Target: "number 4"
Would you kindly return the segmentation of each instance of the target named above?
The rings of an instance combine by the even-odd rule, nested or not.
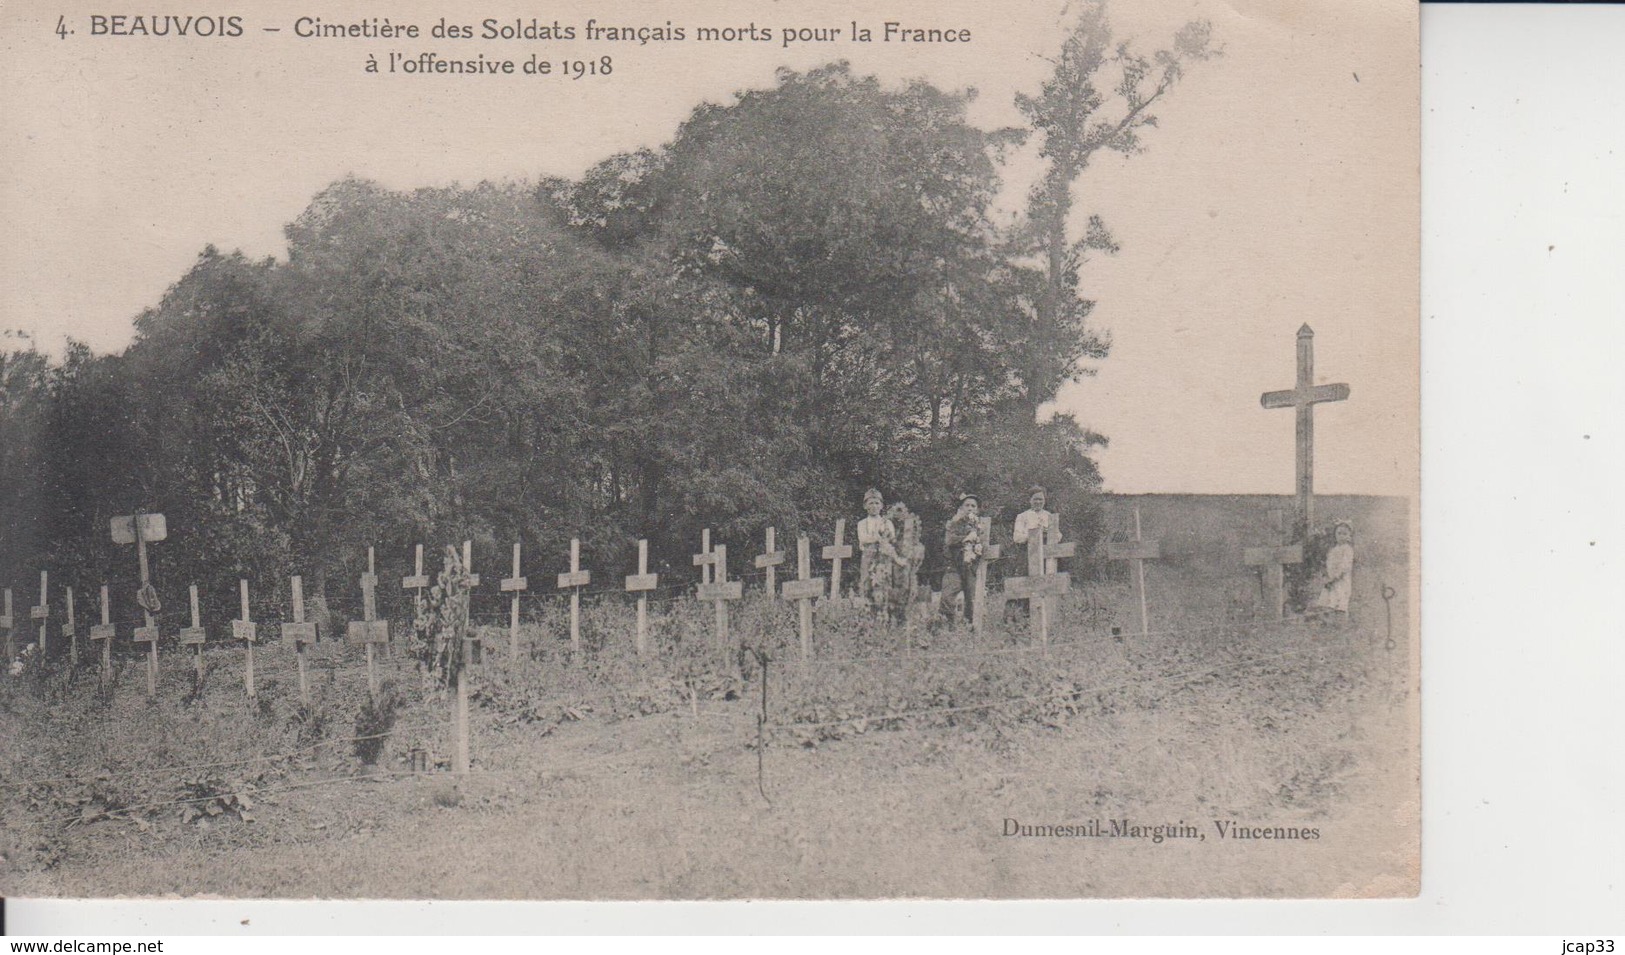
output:
[[[65,23],[65,16],[59,15],[59,19],[54,32],[62,39],[66,39],[69,33]]]

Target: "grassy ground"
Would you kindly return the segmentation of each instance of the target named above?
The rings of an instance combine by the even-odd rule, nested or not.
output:
[[[178,656],[167,658],[158,703],[147,703],[140,660],[126,661],[110,701],[97,698],[93,673],[0,687],[1,894],[16,896],[196,895],[241,897],[516,898],[1290,896],[1411,894],[1418,884],[1416,711],[1409,640],[1386,650],[1383,604],[1367,602],[1347,625],[1261,621],[1234,600],[1234,583],[1174,567],[1152,574],[1154,633],[1138,635],[1138,602],[1122,583],[1091,583],[1066,601],[1046,655],[1021,621],[996,636],[879,628],[857,610],[825,614],[816,665],[797,665],[791,621],[767,603],[737,608],[735,634],[769,651],[767,726],[759,731],[761,677],[753,662],[709,652],[710,607],[676,607],[658,620],[655,658],[641,663],[621,649],[623,607],[591,609],[585,655],[573,657],[555,619],[528,631],[522,660],[493,652],[474,679],[474,775],[460,782],[447,772],[449,703],[399,654],[380,662],[391,695],[400,700],[373,764],[347,739],[370,727],[360,651],[326,643],[312,651],[314,707],[296,704],[290,650],[269,645],[260,652],[261,702],[250,708],[240,693],[240,650],[211,650],[209,681],[196,699]],[[1029,825],[1190,825],[1202,838],[1005,836],[1006,819]],[[1314,840],[1219,839],[1215,822],[1317,831]],[[1368,580],[1407,580],[1402,564],[1363,563]],[[411,749],[424,748],[439,771],[409,773]],[[171,773],[154,770],[202,763],[233,764]]]

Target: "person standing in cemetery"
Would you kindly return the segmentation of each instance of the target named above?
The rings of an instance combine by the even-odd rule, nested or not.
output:
[[[1023,563],[1016,566],[1025,566],[1028,576],[1037,576],[1045,573],[1045,568],[1033,566],[1034,546],[1037,542],[1035,535],[1049,534],[1051,540],[1058,539],[1060,535],[1058,515],[1046,509],[1047,492],[1044,487],[1036,485],[1029,489],[1029,509],[1018,514],[1013,527],[1012,542],[1023,547]],[[1030,613],[1030,603],[1026,601],[1011,601],[1007,604],[1006,619],[1027,617]]]
[[[896,532],[896,546],[897,556],[893,563],[890,596],[890,609],[892,620],[899,624],[906,623],[909,612],[918,598],[918,573],[925,557],[925,547],[920,538],[919,517],[912,513],[904,502],[897,501],[888,510],[888,517]]]
[[[948,566],[943,578],[941,594],[941,614],[950,621],[960,619],[956,609],[959,596],[963,594],[963,620],[968,623],[974,620],[974,594],[975,564],[982,556],[986,542],[982,540],[978,500],[973,494],[961,495],[958,511],[946,526],[944,536],[945,559]]]
[[[1036,485],[1029,490],[1029,509],[1020,513],[1015,520],[1012,538],[1013,542],[1026,548],[1025,553],[1030,553],[1034,542],[1033,535],[1049,533],[1051,539],[1058,539],[1060,535],[1058,515],[1046,509],[1047,493],[1044,487]],[[1032,567],[1032,560],[1028,557],[1029,573],[1035,572]]]
[[[857,532],[860,555],[860,576],[859,593],[877,615],[886,613],[890,605],[890,593],[897,551],[896,546],[897,534],[893,523],[883,515],[884,502],[879,490],[871,489],[864,494],[864,505],[867,515],[858,522]]]
[[[1333,544],[1327,553],[1325,562],[1326,580],[1310,607],[1311,613],[1323,616],[1346,617],[1352,592],[1352,573],[1354,562],[1354,550],[1352,542],[1352,526],[1348,521],[1340,520],[1333,525]]]

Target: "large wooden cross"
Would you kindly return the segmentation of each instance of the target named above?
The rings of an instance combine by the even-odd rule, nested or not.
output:
[[[810,659],[812,651],[813,600],[826,592],[825,581],[811,576],[810,542],[804,533],[798,537],[797,550],[797,579],[785,581],[781,590],[782,599],[798,601],[801,657],[804,662]]]
[[[512,659],[518,659],[520,648],[519,626],[520,622],[520,606],[521,592],[528,589],[528,578],[521,575],[521,542],[516,541],[513,546],[512,563],[512,576],[500,580],[500,591],[512,593],[510,612],[510,655]]]
[[[982,545],[982,552],[975,564],[974,589],[973,632],[979,635],[985,632],[988,600],[987,577],[989,564],[1002,557],[1002,546],[992,543],[992,517],[983,517],[979,522]]]
[[[580,540],[572,537],[570,548],[570,572],[557,575],[557,586],[561,589],[567,588],[571,589],[570,602],[570,632],[572,651],[579,657],[581,649],[580,632],[580,588],[591,583],[591,572],[580,568]]]
[[[291,577],[292,621],[281,624],[281,636],[284,641],[292,640],[295,646],[301,703],[308,706],[310,701],[306,661],[306,645],[316,641],[316,628],[314,622],[305,622],[305,607],[301,576]]]
[[[194,696],[201,693],[205,673],[204,652],[204,645],[206,641],[206,629],[201,625],[197,584],[189,584],[189,598],[191,625],[179,631],[179,643],[184,646],[195,646]]]
[[[232,621],[232,638],[245,641],[246,652],[245,671],[245,686],[248,699],[252,702],[256,697],[253,650],[257,635],[256,626],[250,615],[249,584],[246,579],[240,579],[240,608],[241,618]]]
[[[639,657],[645,655],[646,648],[648,592],[655,590],[658,586],[658,574],[648,574],[648,541],[641,538],[638,542],[638,570],[636,575],[628,575],[625,579],[625,590],[638,593],[637,604],[636,652]]]
[[[1134,565],[1137,596],[1139,600],[1143,636],[1149,634],[1148,604],[1144,570],[1145,560],[1161,560],[1160,541],[1143,539],[1142,534],[1140,510],[1137,506],[1134,510],[1134,539],[1126,542],[1107,542],[1108,559],[1132,561]]]
[[[48,571],[42,570],[40,574],[40,595],[39,604],[30,608],[30,618],[39,621],[38,642],[42,666],[45,660],[48,647],[48,636],[47,631],[49,614],[48,593]]]
[[[830,599],[837,602],[841,600],[843,588],[842,573],[843,560],[851,558],[854,553],[853,546],[844,543],[846,520],[842,518],[836,521],[833,544],[822,548],[822,557],[826,560],[832,561],[829,595]]]
[[[375,660],[375,646],[381,644],[387,644],[389,639],[389,621],[377,619],[376,598],[377,578],[375,564],[375,549],[369,545],[367,570],[360,576],[359,581],[363,596],[363,615],[361,621],[348,621],[346,634],[348,643],[365,645],[370,697],[376,702],[379,690]]]
[[[1346,400],[1350,394],[1349,385],[1342,383],[1315,386],[1314,381],[1313,330],[1305,323],[1297,333],[1297,355],[1296,384],[1294,389],[1268,392],[1261,396],[1261,406],[1267,409],[1292,408],[1296,410],[1296,491],[1299,513],[1305,535],[1313,531],[1313,442],[1314,430],[1313,405],[1320,403]]]
[[[100,590],[100,624],[90,626],[88,636],[92,642],[101,641],[101,658],[100,685],[105,690],[109,682],[111,669],[111,646],[116,630],[110,619],[110,595],[108,585],[102,584]]]
[[[1248,566],[1259,567],[1263,578],[1263,596],[1265,609],[1273,611],[1272,615],[1276,620],[1285,616],[1285,592],[1284,565],[1303,563],[1303,545],[1297,544],[1244,548],[1244,563]],[[1271,514],[1277,539],[1282,536],[1282,516],[1280,510],[1273,510]]]
[[[1028,547],[1029,561],[1028,576],[1006,578],[1004,582],[1004,593],[1008,599],[1026,599],[1039,621],[1040,644],[1047,648],[1050,617],[1048,597],[1065,593],[1070,589],[1070,575],[1063,573],[1051,573],[1045,559],[1045,533],[1042,529],[1035,535],[1029,535]]]
[[[713,552],[713,571],[712,582],[700,585],[696,594],[697,599],[714,601],[716,620],[716,648],[719,653],[726,653],[729,641],[728,633],[729,629],[728,601],[741,599],[743,595],[743,581],[727,581],[726,545],[717,545]]]
[[[776,592],[776,568],[786,560],[786,554],[782,551],[776,549],[776,531],[774,527],[768,527],[765,532],[765,552],[755,557],[754,562],[756,568],[765,570],[765,590],[771,598]]]

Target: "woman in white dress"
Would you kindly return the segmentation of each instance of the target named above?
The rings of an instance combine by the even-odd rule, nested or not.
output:
[[[1352,543],[1352,525],[1346,521],[1337,521],[1333,528],[1334,543],[1326,555],[1326,581],[1310,607],[1312,612],[1324,614],[1347,614],[1352,590],[1352,573],[1354,562],[1354,551]]]

